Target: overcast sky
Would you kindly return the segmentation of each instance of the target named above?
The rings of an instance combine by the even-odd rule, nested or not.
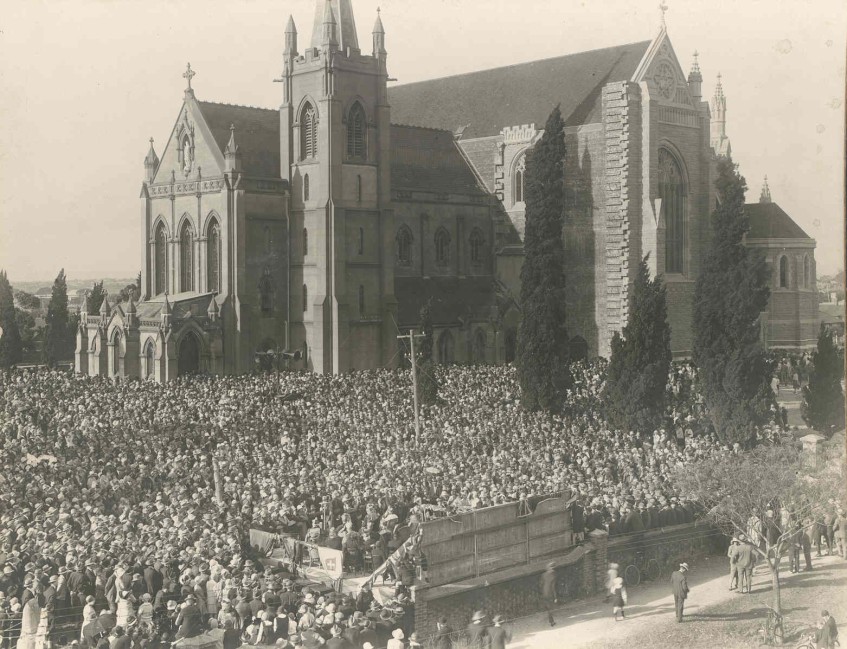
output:
[[[284,26],[292,13],[300,33],[301,52],[310,35],[316,0],[114,0],[5,0],[0,20],[0,264],[13,282],[53,278],[61,266],[73,278],[133,277],[141,267],[139,238],[140,192],[148,137],[154,137],[159,155],[180,108],[187,60],[197,72],[193,83],[198,99],[275,108],[281,101],[281,87],[271,81],[280,74]],[[721,71],[728,107],[728,125],[734,156],[749,184],[748,200],[757,201],[763,176],[767,173],[773,197],[817,242],[818,274],[831,273],[842,266],[843,244],[845,34],[847,30],[847,4],[842,0],[668,0],[667,30],[686,73],[694,51],[699,49],[705,97],[711,97],[717,72]],[[658,0],[353,0],[361,48],[369,52],[377,5],[381,4],[391,75],[403,83],[653,38],[659,27]]]

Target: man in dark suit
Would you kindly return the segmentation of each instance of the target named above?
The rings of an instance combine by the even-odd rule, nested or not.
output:
[[[189,595],[185,600],[177,618],[176,623],[178,627],[177,634],[177,638],[187,638],[194,637],[202,633],[202,617],[201,612],[193,595]]]
[[[155,599],[156,594],[163,588],[163,576],[157,564],[153,560],[148,558],[145,562],[145,566],[143,572],[143,576],[147,591]]]
[[[466,635],[468,639],[467,645],[469,649],[483,649],[486,645],[487,627],[484,623],[485,615],[482,611],[476,611],[473,616],[471,623],[467,626]]]
[[[487,632],[489,637],[489,645],[490,649],[505,649],[507,644],[511,641],[511,630],[507,627],[503,626],[505,620],[502,615],[497,614],[493,620],[493,626],[488,628]]]
[[[687,598],[689,590],[686,577],[689,567],[687,563],[681,563],[678,570],[674,571],[671,576],[671,585],[675,603],[676,618],[678,623],[682,623],[683,615],[684,603]]]

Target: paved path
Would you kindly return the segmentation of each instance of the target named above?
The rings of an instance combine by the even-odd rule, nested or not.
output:
[[[508,649],[540,649],[625,646],[628,637],[643,639],[656,630],[657,623],[673,622],[674,618],[674,602],[669,583],[662,583],[630,589],[625,621],[614,622],[610,606],[597,597],[559,610],[554,615],[557,626],[550,628],[545,614],[538,614],[515,622],[512,626],[514,639]],[[698,623],[697,616],[711,606],[735,597],[747,597],[728,590],[728,560],[720,557],[706,558],[693,567],[688,579],[691,590],[684,612],[689,619],[682,624]],[[753,591],[770,590],[770,573],[760,565],[754,574]],[[780,574],[783,587],[789,586],[793,576],[788,570],[787,561],[783,561],[784,571]],[[815,558],[815,566],[825,566],[842,560],[832,557]]]

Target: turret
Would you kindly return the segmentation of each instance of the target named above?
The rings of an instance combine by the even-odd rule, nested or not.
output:
[[[696,50],[693,55],[693,62],[691,70],[688,76],[688,81],[690,93],[696,104],[699,104],[702,99],[702,81],[703,81],[698,59],[699,54]]]
[[[322,34],[321,45],[324,50],[329,51],[338,49],[337,24],[332,7],[332,0],[326,0],[324,7],[324,11],[322,23]]]
[[[108,318],[111,313],[111,305],[109,304],[108,297],[104,296],[99,312],[102,321],[105,322]]]
[[[136,325],[136,317],[137,313],[135,304],[132,293],[130,293],[125,310],[126,326],[129,327]]]
[[[231,124],[230,129],[231,135],[228,143],[225,149],[224,155],[225,161],[225,171],[230,172],[236,172],[241,170],[241,157],[235,139],[235,128],[233,124]]]
[[[297,32],[293,18],[290,14],[285,31],[285,52],[286,56],[296,57],[298,55]]]
[[[377,15],[373,30],[373,56],[377,58],[382,58],[386,55],[385,44],[385,33],[380,14],[380,10],[378,7],[377,11]]]
[[[765,175],[759,201],[761,203],[771,203],[772,201],[771,193],[768,184],[767,175]]]
[[[154,141],[152,137],[149,140],[150,146],[147,154],[144,160],[145,175],[147,182],[152,182],[159,164],[159,159],[154,149],[153,145]]]
[[[211,322],[217,322],[218,317],[220,312],[217,303],[215,294],[213,294],[207,312],[208,317]]]
[[[85,324],[85,320],[89,312],[90,305],[89,304],[89,293],[86,289],[80,307],[80,313],[81,317],[80,320],[82,324]]]
[[[729,140],[726,134],[726,99],[723,90],[721,80],[721,74],[718,72],[717,82],[711,104],[711,145],[717,155],[723,156],[727,156],[731,155],[731,148]]]
[[[170,327],[172,313],[170,304],[168,299],[168,295],[169,294],[165,293],[163,306],[160,314],[162,327],[164,330]]]

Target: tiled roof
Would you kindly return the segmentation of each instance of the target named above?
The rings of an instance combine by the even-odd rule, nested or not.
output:
[[[230,138],[230,124],[235,126],[235,139],[238,146],[244,172],[252,176],[280,178],[279,135],[279,112],[275,110],[244,106],[197,101],[206,122],[210,129],[221,152],[225,151]]]
[[[533,123],[542,129],[551,110],[559,103],[567,126],[600,122],[601,87],[610,82],[630,80],[651,42],[636,43],[438,79],[408,84],[389,88],[389,100],[393,122],[446,129],[451,131],[469,125],[463,134],[463,140],[498,134],[503,127]]]
[[[172,312],[172,317],[174,321],[187,317],[189,314],[194,317],[202,318],[206,317],[212,293],[202,293],[186,292],[167,296]],[[136,305],[137,317],[144,320],[154,319],[160,316],[164,302],[164,295],[158,295],[147,301],[141,302]]]
[[[398,325],[402,327],[415,326],[419,324],[419,314],[422,307],[428,300],[432,299],[431,313],[434,325],[456,324],[458,318],[488,318],[497,302],[494,284],[491,277],[470,277],[466,278],[448,277],[443,278],[395,277],[395,294],[398,300]]]
[[[452,133],[443,130],[395,125],[391,125],[391,183],[393,189],[424,189],[430,191],[448,193],[482,193],[479,183],[455,142]]]
[[[750,228],[747,234],[747,239],[795,239],[810,238],[796,222],[774,202],[769,203],[745,204],[745,212],[749,220]]]

